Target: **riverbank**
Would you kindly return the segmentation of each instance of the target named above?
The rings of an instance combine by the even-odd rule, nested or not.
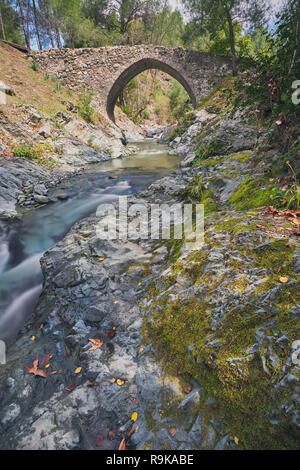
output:
[[[237,188],[251,175],[260,176],[263,166],[248,150],[229,155],[213,157],[197,166],[190,167],[191,154],[178,170],[156,182],[130,201],[145,204],[200,199],[206,206],[206,235],[203,250],[194,252],[185,251],[184,243],[169,243],[156,246],[150,241],[106,242],[98,239],[95,231],[100,219],[93,216],[76,224],[63,240],[44,255],[41,261],[45,279],[43,291],[33,317],[9,352],[8,364],[1,369],[2,429],[1,448],[36,449],[117,449],[123,438],[128,448],[147,449],[186,449],[297,448],[299,392],[299,367],[292,361],[300,311],[297,303],[299,275],[299,245],[291,220],[261,209],[235,210],[233,203]],[[51,352],[48,358],[47,379],[26,373],[26,364],[31,365],[38,354],[40,362]],[[196,181],[202,174],[205,179],[204,192],[198,194]],[[97,347],[91,352],[91,337]]]
[[[87,92],[83,90],[81,95],[62,86],[56,77],[47,75],[32,67],[31,61],[21,52],[1,42],[0,47],[0,73],[5,89],[5,94],[1,93],[1,97],[4,102],[0,104],[0,220],[9,220],[18,217],[18,208],[38,207],[49,202],[49,191],[68,177],[86,170],[90,165],[116,158],[128,156],[135,151],[128,142],[142,139],[140,129],[127,119],[122,113],[118,113],[118,121],[116,126],[102,116],[98,109],[85,101]]]
[[[299,447],[299,365],[295,359],[299,346],[299,211],[286,208],[278,198],[283,184],[288,187],[288,177],[281,167],[286,160],[274,144],[277,123],[256,123],[251,110],[224,106],[224,93],[215,92],[191,117],[190,121],[170,143],[172,150],[181,156],[181,167],[148,184],[128,201],[138,202],[148,209],[151,203],[202,203],[205,208],[205,242],[201,250],[190,251],[184,240],[154,242],[150,240],[101,241],[96,234],[99,217],[92,215],[75,224],[65,237],[43,255],[41,261],[44,278],[43,290],[33,314],[8,352],[7,365],[0,367],[0,395],[2,406],[0,413],[0,449],[117,449],[122,441],[129,449],[295,449]]]

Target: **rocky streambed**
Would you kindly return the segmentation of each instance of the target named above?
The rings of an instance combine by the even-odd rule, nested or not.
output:
[[[130,201],[145,205],[183,201],[198,201],[206,205],[205,244],[200,251],[188,251],[184,241],[152,242],[147,240],[125,241],[102,241],[95,232],[100,218],[93,215],[76,223],[62,240],[42,255],[41,262],[44,278],[43,289],[33,315],[8,351],[7,364],[0,367],[0,449],[117,449],[124,438],[128,449],[192,449],[297,448],[299,432],[299,367],[293,359],[299,345],[299,243],[290,222],[283,217],[274,222],[273,215],[260,210],[240,210],[234,204],[237,190],[249,176],[259,178],[265,165],[250,152],[256,138],[256,129],[248,126],[243,130],[250,140],[239,143],[234,124],[225,123],[226,146],[232,148],[231,155],[225,152],[191,168],[196,155],[193,151],[193,137],[209,119],[200,114],[190,129],[174,144],[183,157],[180,168],[155,177],[155,181],[144,180],[138,191],[130,191]],[[28,372],[37,356],[46,378]],[[206,184],[198,189],[201,174]],[[218,125],[218,137],[222,141],[221,129]],[[239,120],[238,134],[244,124]],[[275,156],[270,149],[270,160]]]

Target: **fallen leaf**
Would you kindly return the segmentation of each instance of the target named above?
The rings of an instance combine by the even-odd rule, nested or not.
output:
[[[46,369],[50,367],[50,366],[49,362],[45,367]]]
[[[37,336],[31,336],[31,341],[35,341],[36,337]]]
[[[49,362],[52,357],[52,353],[50,353],[46,355],[40,365],[40,368],[42,368],[46,366]]]
[[[71,392],[76,388],[74,387],[76,386],[72,385],[68,387],[67,386],[65,390],[69,392]]]
[[[144,350],[144,348],[142,346],[139,351],[141,354]]]
[[[135,412],[133,413],[132,414],[131,419],[134,423],[138,418],[138,414],[139,413]]]
[[[142,284],[140,281],[138,284],[138,286],[139,288]]]
[[[135,433],[135,429],[133,426],[130,431],[129,431],[127,435],[127,439],[128,439]]]
[[[119,446],[118,450],[126,450],[126,438],[123,438]]]
[[[89,351],[93,351],[99,349],[103,345],[103,341],[102,343],[99,339],[91,339],[90,337],[89,341],[95,345],[93,346],[92,347],[87,350]]]
[[[176,435],[177,430],[175,428],[171,428],[169,431],[170,436],[173,437]]]
[[[115,331],[109,331],[111,332],[107,332],[106,335],[107,338],[113,338],[115,335]]]
[[[116,383],[117,381],[117,385],[122,386],[123,386],[125,382],[123,380],[119,379],[117,379]]]
[[[140,404],[139,403],[139,399],[136,397],[130,397],[130,399],[132,402],[133,403],[136,405]]]
[[[61,368],[60,370],[50,372],[48,375],[50,375],[61,374],[62,372]]]
[[[104,260],[104,258],[98,258],[99,263],[100,262],[103,262]]]
[[[33,366],[31,367],[27,365],[26,367],[27,371],[27,373],[32,374],[36,376],[40,376],[44,378],[47,378],[47,374],[40,368],[38,368],[39,355],[37,354],[36,358],[33,362]]]
[[[79,367],[75,369],[75,374],[78,374],[82,371],[82,367]]]
[[[287,283],[289,279],[290,278],[284,277],[280,277],[280,282],[283,283]]]
[[[234,441],[237,446],[239,443],[239,438],[235,437],[234,436]]]
[[[119,304],[119,301],[115,300],[117,301],[114,301],[114,304]]]
[[[96,382],[88,382],[87,386],[88,384],[88,387],[94,387],[96,384]]]

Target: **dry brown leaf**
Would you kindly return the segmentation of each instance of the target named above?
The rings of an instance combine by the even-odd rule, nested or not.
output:
[[[126,438],[123,438],[119,446],[118,450],[126,450]]]
[[[91,339],[90,337],[89,341],[95,345],[93,346],[92,347],[87,350],[89,351],[93,351],[99,349],[103,345],[103,341],[102,343],[99,339]]]

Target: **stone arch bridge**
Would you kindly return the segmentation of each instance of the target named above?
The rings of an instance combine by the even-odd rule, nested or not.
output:
[[[181,48],[172,49],[163,47],[139,45],[141,46],[123,46],[74,49],[55,49],[30,52],[30,57],[36,61],[42,69],[51,74],[55,74],[66,86],[78,91],[84,86],[94,91],[94,98],[101,109],[106,109],[108,117],[114,121],[114,109],[117,99],[125,85],[135,76],[147,69],[158,69],[177,79],[184,87],[188,93],[194,107],[209,93],[213,85],[217,83],[222,77],[232,73],[231,60],[227,57],[210,53],[185,50]]]

